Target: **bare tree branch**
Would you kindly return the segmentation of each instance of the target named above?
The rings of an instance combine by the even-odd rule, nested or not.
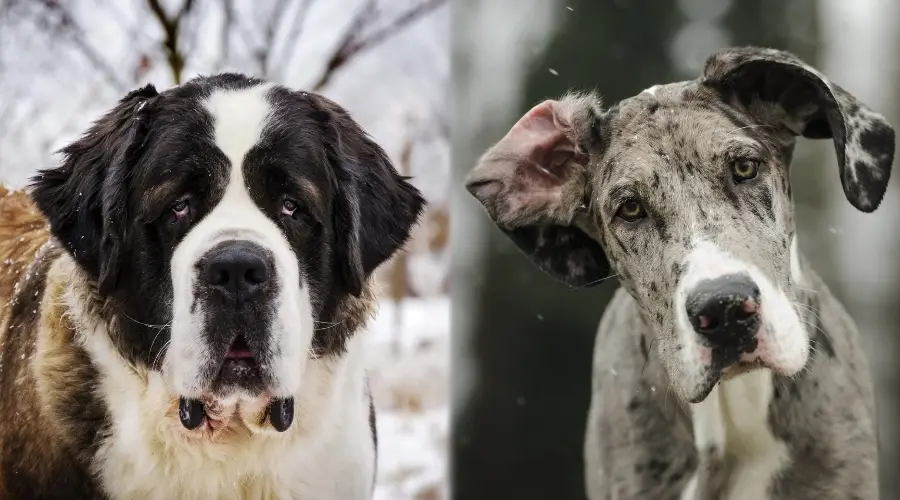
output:
[[[261,76],[265,78],[269,77],[269,71],[272,51],[277,33],[284,16],[285,11],[289,3],[289,0],[276,0],[276,3],[263,27],[263,33],[262,42],[254,52],[254,57],[257,62]]]
[[[180,27],[181,23],[185,17],[191,10],[195,4],[195,0],[185,0],[180,9],[171,17],[166,13],[159,0],[147,0],[147,4],[163,31],[164,37],[162,44],[173,78],[173,83],[177,85],[181,83],[182,74],[186,61],[186,57],[179,45]]]
[[[305,25],[305,21],[315,1],[316,0],[301,0],[301,4],[297,8],[291,27],[282,44],[281,54],[275,67],[287,67],[293,58],[303,32]]]
[[[221,71],[230,59],[231,55],[231,36],[234,30],[235,20],[235,11],[234,0],[222,0],[223,18],[224,16],[220,37],[221,53],[214,66],[216,72]]]
[[[88,42],[84,32],[67,8],[60,2],[53,0],[38,0],[35,4],[43,8],[44,14],[38,21],[44,23],[53,23],[52,17],[46,14],[54,14],[58,17],[52,27],[54,31],[60,35],[70,38],[76,48],[94,67],[97,72],[106,80],[108,84],[120,91],[127,90],[128,84],[121,79],[118,74],[100,53],[91,46]]]
[[[441,6],[447,3],[446,0],[423,0],[405,11],[384,27],[373,32],[366,36],[362,35],[365,27],[377,18],[376,11],[377,4],[376,0],[368,0],[365,5],[354,18],[332,56],[327,61],[324,72],[312,87],[312,91],[321,91],[331,80],[337,72],[341,69],[353,58],[368,50],[372,49],[398,33],[406,27]]]

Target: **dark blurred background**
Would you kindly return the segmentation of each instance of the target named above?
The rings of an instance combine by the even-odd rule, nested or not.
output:
[[[613,279],[595,288],[572,291],[537,270],[490,221],[476,201],[463,191],[462,180],[484,150],[497,141],[530,106],[574,88],[597,88],[608,105],[656,84],[697,77],[708,54],[728,45],[762,45],[791,50],[900,126],[896,54],[900,44],[892,27],[899,18],[897,2],[866,0],[731,0],[564,0],[456,0],[453,7],[453,66],[455,94],[453,235],[453,406],[451,478],[452,497],[461,500],[511,498],[522,499],[584,499],[582,450],[586,415],[589,406],[594,335],[603,310],[618,285]],[[870,216],[854,211],[842,195],[831,141],[798,143],[793,172],[801,249],[849,310],[862,330],[876,380],[881,425],[883,498],[899,498],[897,416],[898,386],[895,359],[900,353],[900,288],[900,245],[897,238],[900,180],[893,180],[883,207]]]

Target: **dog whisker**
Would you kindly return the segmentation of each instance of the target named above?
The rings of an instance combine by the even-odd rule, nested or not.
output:
[[[315,328],[314,331],[322,331],[330,329],[341,325],[344,322],[337,322],[321,328]]]
[[[171,338],[164,343],[159,351],[154,358],[152,364],[151,362],[151,366],[157,366],[158,361],[159,362],[162,355],[167,350],[171,343]],[[151,352],[152,350],[152,343],[151,345]]]
[[[607,280],[620,276],[621,275],[617,273],[585,284],[570,288],[570,291],[574,291],[577,290],[594,285]]]
[[[825,336],[829,338],[827,333],[817,325],[809,321],[802,318],[799,319],[800,322],[805,324],[808,326],[812,327],[817,330]]]
[[[171,326],[171,321],[166,323],[162,325],[159,325],[144,323],[133,318],[132,318],[125,313],[120,311],[120,314],[129,320],[137,324],[151,328],[158,329],[162,330]]]

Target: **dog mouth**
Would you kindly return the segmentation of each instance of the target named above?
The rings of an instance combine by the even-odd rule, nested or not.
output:
[[[219,405],[218,400],[209,398],[195,399],[179,397],[179,419],[184,428],[190,431],[196,430],[205,424],[208,427],[214,431],[219,425],[216,416]],[[294,414],[294,400],[291,396],[286,398],[272,398],[268,406],[263,420],[269,420],[273,428],[278,432],[284,432],[291,427]]]
[[[267,388],[263,371],[257,355],[252,352],[246,338],[242,335],[237,335],[226,351],[212,385],[212,393],[224,396],[236,392],[242,392],[250,394],[260,394]]]
[[[246,340],[243,335],[238,335],[232,343],[225,355],[225,362],[231,361],[242,360],[255,363],[255,361]]]
[[[707,398],[716,385],[730,380],[741,375],[760,369],[770,369],[764,361],[756,357],[750,361],[746,360],[746,354],[737,353],[727,357],[723,356],[714,357],[713,364],[710,366],[704,381],[694,392],[693,396],[687,399],[690,404],[696,404],[701,402]]]
[[[198,399],[179,397],[179,418],[183,426],[189,430],[195,430],[205,423],[213,429],[221,399],[226,399],[235,394],[243,394],[261,398],[269,388],[261,365],[244,336],[239,334],[235,338],[226,351],[212,385],[210,393]],[[294,401],[291,397],[271,399],[264,419],[268,419],[276,431],[283,432],[290,428],[293,419]]]
[[[739,359],[729,364],[721,365],[717,368],[711,368],[704,382],[695,393],[693,397],[689,398],[688,402],[692,404],[696,404],[701,402],[706,399],[716,385],[730,380],[747,373],[762,369],[771,369],[768,365],[758,358],[751,361],[747,361]]]

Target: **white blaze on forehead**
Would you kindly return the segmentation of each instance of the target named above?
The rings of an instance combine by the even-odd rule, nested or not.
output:
[[[259,142],[271,111],[271,107],[266,97],[271,88],[270,83],[239,90],[218,90],[213,92],[205,102],[205,106],[213,117],[214,123],[214,142],[231,162],[231,182],[229,188],[243,187],[243,182],[235,183],[236,176],[242,176],[242,166],[244,157],[249,150]]]

